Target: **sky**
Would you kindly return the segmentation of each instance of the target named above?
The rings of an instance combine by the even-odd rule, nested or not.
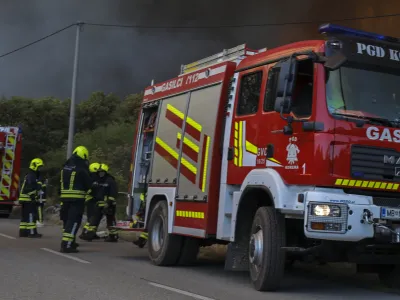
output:
[[[301,1],[287,0],[202,0],[84,0],[0,0],[0,55],[33,41],[77,21],[107,24],[195,26],[215,25],[231,25],[309,21],[322,21],[371,15],[400,13],[400,2],[396,0],[334,0],[305,0]],[[305,39],[319,39],[318,24],[232,28],[194,29],[140,29],[85,26],[81,34],[81,41],[77,93],[78,101],[89,97],[91,92],[102,91],[122,96],[143,91],[153,78],[156,83],[175,77],[179,74],[180,66],[244,43],[254,49],[269,48]],[[0,59],[0,97],[22,96],[35,98],[52,96],[64,99],[70,98],[76,28],[71,28],[44,41]],[[397,36],[400,23],[400,16],[391,18],[340,22],[339,24],[389,35]]]

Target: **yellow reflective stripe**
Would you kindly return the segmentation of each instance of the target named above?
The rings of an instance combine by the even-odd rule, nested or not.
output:
[[[243,154],[242,141],[243,127],[243,123],[242,120],[239,124],[239,135],[238,140],[239,144],[238,148],[239,152],[238,162],[238,166],[241,167],[243,163]]]
[[[61,190],[61,193],[64,194],[72,193],[75,194],[80,194],[86,196],[87,196],[86,193],[86,192],[78,190]]]
[[[142,194],[140,194],[140,200],[143,201],[145,200],[145,196],[142,192]]]
[[[115,198],[110,196],[109,195],[108,200],[114,201],[112,200],[115,200]]]
[[[189,218],[204,219],[205,215],[204,212],[189,211],[177,210],[176,212],[176,216],[179,217]]]
[[[74,182],[76,173],[74,170],[71,175],[70,181],[69,190],[73,190]]]
[[[61,194],[61,198],[72,198],[85,199],[85,196],[84,195],[76,194]]]
[[[340,179],[336,179],[335,184],[335,186],[355,187],[358,188],[367,188],[383,190],[398,190],[400,186],[400,184],[396,183],[390,183],[378,181],[373,181],[357,180],[341,178]]]
[[[156,137],[156,143],[169,153],[172,156],[176,159],[178,160],[179,156],[177,152],[175,151],[170,147],[163,141],[158,137]],[[192,172],[192,173],[197,174],[197,168],[189,162],[184,158],[182,156],[181,161],[181,163],[188,169]]]
[[[170,104],[167,104],[167,110],[174,114],[181,119],[184,120],[184,113],[180,111],[176,108]],[[191,118],[187,116],[186,121],[186,123],[190,124],[193,127],[197,130],[201,132],[202,130],[202,126]]]
[[[207,175],[208,157],[210,141],[210,137],[208,135],[207,137],[205,153],[205,156],[203,170],[203,175],[202,188],[202,192],[205,192],[206,184]]]
[[[246,146],[245,144],[246,150],[247,151],[253,154],[257,154],[258,151],[256,146],[248,141],[246,139]]]
[[[199,152],[199,146],[194,143],[188,138],[185,136],[183,140],[183,143],[189,147],[190,148],[197,153]],[[181,141],[182,137],[182,134],[178,132],[177,135],[177,139]]]

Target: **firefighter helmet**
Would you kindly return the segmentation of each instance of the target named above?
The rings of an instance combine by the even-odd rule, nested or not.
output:
[[[99,170],[97,171],[103,171],[108,172],[109,170],[109,166],[106,164],[102,164],[104,163],[100,164]]]
[[[78,148],[77,146],[73,152],[73,154],[74,154],[79,157],[83,159],[88,160],[89,158],[89,152],[86,147],[82,146],[78,146]]]
[[[97,172],[100,167],[100,163],[94,163],[90,164],[89,168],[90,172],[94,173]]]
[[[34,170],[32,171],[37,171],[39,167],[44,166],[43,160],[39,158],[34,158],[30,163],[29,169]]]

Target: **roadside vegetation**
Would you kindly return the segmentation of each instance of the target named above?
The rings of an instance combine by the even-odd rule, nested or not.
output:
[[[131,153],[137,117],[138,116],[142,94],[133,94],[122,99],[112,94],[107,95],[102,92],[94,92],[89,98],[79,103],[76,108],[76,121],[75,125],[76,131],[74,146],[83,145],[90,149],[90,162],[103,162],[109,164],[111,173],[117,180],[120,192],[126,192],[128,188],[128,179],[131,160]],[[49,199],[53,203],[57,202],[57,188],[59,181],[59,171],[66,159],[66,146],[68,135],[70,100],[62,100],[50,97],[37,99],[18,97],[0,98],[0,125],[5,126],[21,126],[23,134],[23,151],[21,177],[25,175],[30,160],[36,157],[42,157],[45,163],[44,176],[49,179]]]

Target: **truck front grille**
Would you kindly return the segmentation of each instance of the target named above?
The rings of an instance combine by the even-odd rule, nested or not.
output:
[[[375,147],[356,145],[352,145],[351,164],[351,173],[353,178],[358,178],[363,179],[385,181],[400,182],[400,164],[396,164],[398,160],[400,163],[400,153],[393,149]]]
[[[391,207],[400,207],[400,197],[398,198],[379,197],[378,197],[373,197],[373,204],[374,204],[378,206]]]

